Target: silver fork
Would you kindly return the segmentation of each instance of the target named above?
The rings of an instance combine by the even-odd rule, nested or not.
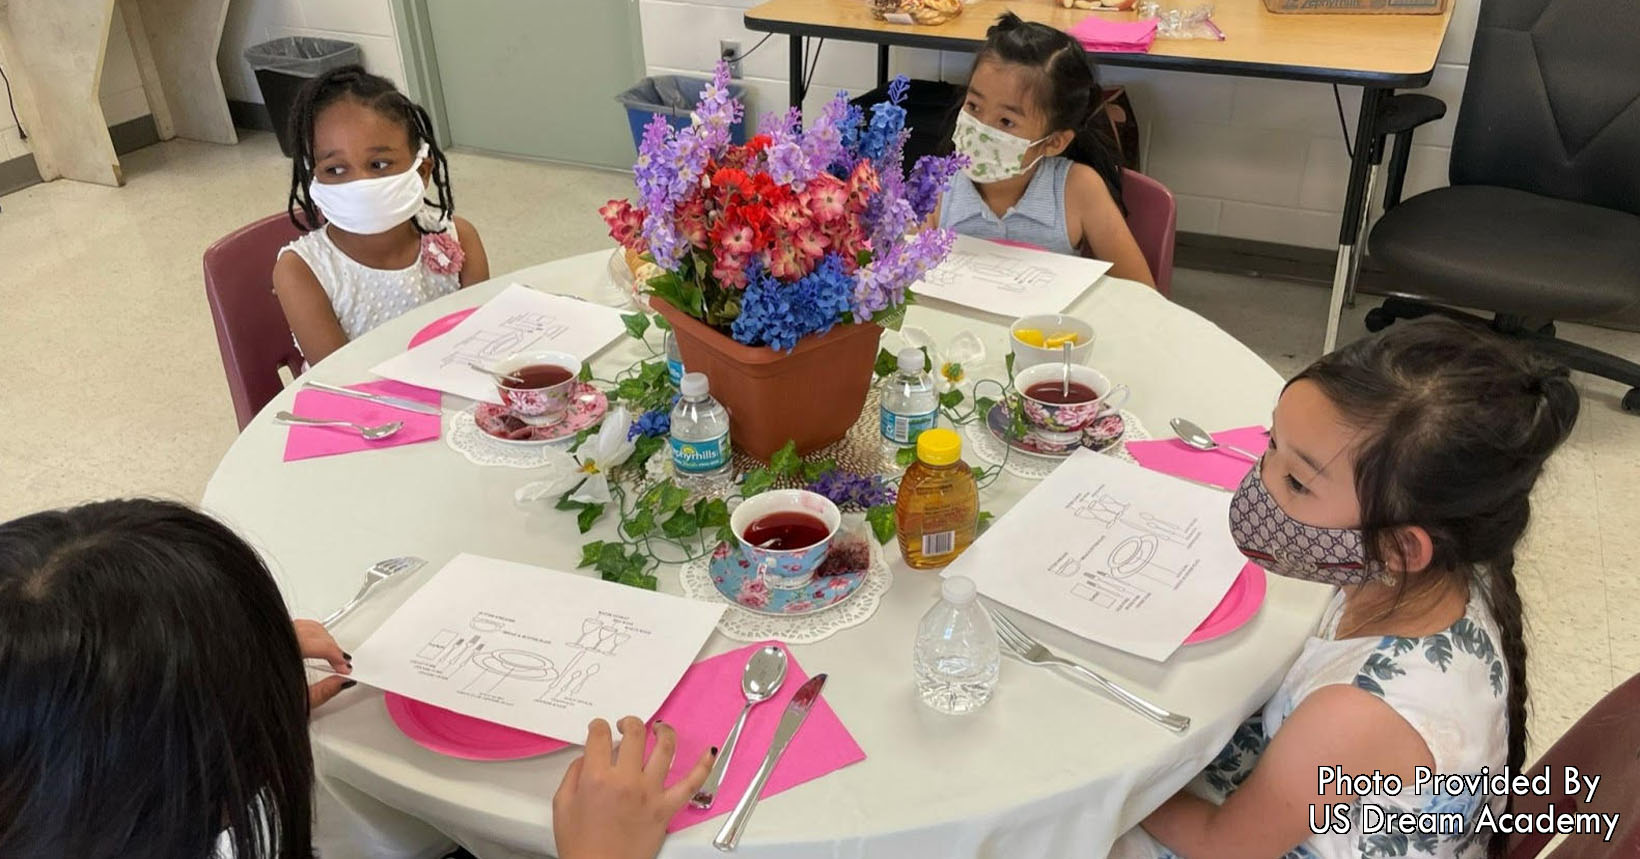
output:
[[[1001,642],[1010,653],[1022,661],[1037,666],[1056,666],[1070,670],[1087,679],[1107,692],[1118,701],[1172,731],[1182,732],[1188,729],[1191,721],[1189,717],[1167,711],[1139,697],[1095,671],[1056,655],[1023,631],[1003,615],[987,606],[986,610],[997,628]]]
[[[367,570],[364,583],[353,598],[323,620],[322,624],[327,630],[356,608],[369,593],[379,584],[395,577],[412,573],[425,565],[426,561],[418,557],[406,556],[379,561]]]

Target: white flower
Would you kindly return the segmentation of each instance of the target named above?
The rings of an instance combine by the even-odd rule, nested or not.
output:
[[[933,365],[933,374],[937,390],[942,394],[955,389],[971,392],[974,381],[980,377],[976,372],[986,359],[987,351],[981,338],[970,330],[962,330],[952,337],[942,349],[936,342],[932,334],[920,327],[908,326],[902,329],[901,336],[907,346],[925,349]]]
[[[633,420],[625,405],[615,405],[606,415],[597,434],[587,440],[574,457],[566,453],[546,465],[551,470],[546,478],[526,484],[514,493],[520,504],[557,496],[574,489],[570,500],[585,503],[604,503],[610,500],[608,473],[628,459],[635,449],[635,444],[627,438]]]

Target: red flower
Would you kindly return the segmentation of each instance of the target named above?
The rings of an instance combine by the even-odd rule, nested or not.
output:
[[[846,213],[845,207],[848,200],[848,192],[839,181],[829,176],[815,178],[801,196],[804,207],[814,216],[817,222],[828,223],[841,219]]]
[[[795,281],[807,275],[812,268],[807,257],[797,247],[788,234],[782,234],[768,251],[768,270],[771,275],[780,280]]]
[[[754,135],[743,147],[746,154],[750,156],[755,156],[761,154],[772,142],[770,136],[765,134]]]
[[[862,160],[854,169],[848,181],[850,209],[858,213],[864,211],[869,201],[880,189],[880,179],[869,160]]]
[[[811,261],[816,261],[825,254],[827,247],[831,244],[830,240],[817,229],[800,230],[792,235],[792,245]]]
[[[694,195],[679,206],[678,213],[679,228],[684,236],[694,247],[705,250],[708,246],[709,232],[705,198],[700,195]]]
[[[770,214],[770,218],[773,224],[782,229],[789,231],[796,231],[807,227],[812,223],[809,212],[797,199],[787,199],[773,205]]]
[[[738,219],[731,220],[726,218],[717,225],[712,236],[720,255],[726,254],[743,256],[748,255],[756,248],[756,237],[755,230],[743,221]]]
[[[632,206],[629,200],[609,200],[598,212],[609,228],[610,236],[625,248],[641,249],[642,241],[640,236],[646,213],[643,209]]]
[[[725,253],[720,249],[713,263],[713,276],[721,285],[738,289],[744,289],[747,284],[746,270],[747,257],[740,255]]]

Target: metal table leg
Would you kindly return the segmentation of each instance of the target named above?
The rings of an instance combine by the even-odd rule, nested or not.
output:
[[[889,77],[889,57],[890,45],[880,43],[877,47],[877,86],[881,88],[887,85]]]
[[[1380,88],[1363,88],[1350,174],[1341,221],[1339,245],[1328,310],[1328,316],[1323,348],[1324,353],[1333,351],[1336,347],[1341,316],[1347,294],[1353,290],[1354,276],[1359,264],[1358,247],[1364,229],[1369,200],[1369,176],[1377,144],[1376,124],[1381,103],[1388,91]]]
[[[805,53],[806,41],[804,37],[797,35],[788,36],[789,48],[789,90],[790,106],[795,107],[801,110],[804,97]]]

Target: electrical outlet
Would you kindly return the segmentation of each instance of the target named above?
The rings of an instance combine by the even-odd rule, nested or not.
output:
[[[740,57],[741,45],[739,41],[733,40],[719,40],[719,57],[729,61],[730,74],[732,79],[740,79],[742,75],[742,69]]]

